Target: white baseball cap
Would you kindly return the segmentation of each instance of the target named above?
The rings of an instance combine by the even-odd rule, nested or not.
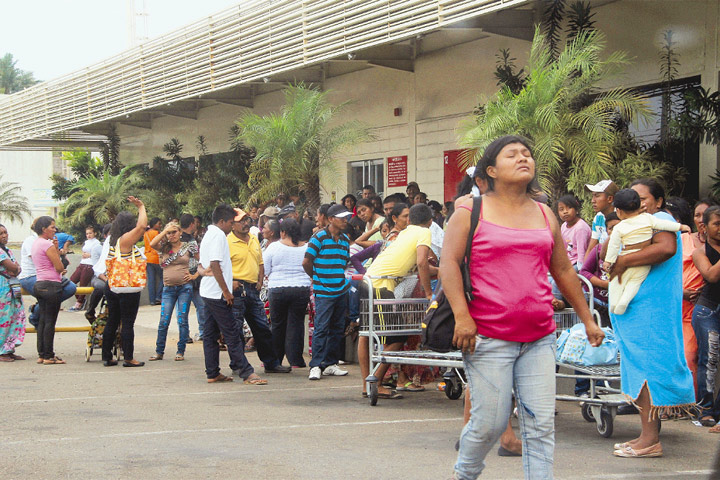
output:
[[[595,184],[586,184],[585,186],[590,192],[597,193],[606,193],[609,195],[614,195],[619,189],[615,183],[611,180],[607,179],[606,180],[602,180]]]

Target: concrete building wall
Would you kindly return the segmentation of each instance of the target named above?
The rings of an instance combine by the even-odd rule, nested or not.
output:
[[[54,158],[53,152],[45,151],[36,152],[30,151],[0,151],[0,172],[3,176],[3,181],[16,182],[21,188],[21,194],[27,198],[32,212],[32,217],[24,217],[22,222],[12,222],[0,214],[0,222],[7,227],[9,235],[9,241],[14,243],[21,242],[30,232],[30,226],[33,218],[43,215],[57,216],[58,202],[52,198],[51,182],[50,178],[54,170],[60,172],[61,167]]]
[[[375,138],[341,157],[336,172],[324,172],[322,182],[328,196],[335,192],[336,199],[347,193],[347,163],[362,160],[385,159],[390,156],[408,155],[408,181],[416,180],[431,199],[443,199],[443,151],[457,149],[457,128],[482,98],[491,97],[497,90],[494,72],[497,52],[501,48],[509,48],[518,66],[524,66],[530,49],[530,42],[488,34],[485,38],[420,55],[415,62],[414,72],[375,67],[327,79],[325,85],[333,102],[352,101],[336,121],[359,120],[370,126]],[[606,85],[636,87],[660,82],[659,49],[663,31],[670,29],[675,32],[679,57],[678,78],[700,75],[704,86],[717,89],[719,64],[717,47],[720,15],[719,0],[621,0],[594,8],[596,27],[607,35],[607,53],[622,49],[627,52],[632,62],[625,71]],[[196,155],[195,143],[198,135],[204,135],[212,153],[229,149],[228,130],[245,108],[228,105],[217,105],[200,110],[197,120],[167,116],[153,119],[151,131],[122,125],[119,130],[122,140],[122,161],[129,163],[143,163],[162,153],[162,144],[176,136],[185,146],[187,156]],[[709,184],[708,176],[717,168],[717,149],[703,144],[700,155],[700,181],[703,188]],[[279,109],[283,102],[282,92],[256,96],[253,112],[262,115]],[[377,188],[391,193],[405,188]],[[401,116],[393,116],[395,107],[403,109]]]

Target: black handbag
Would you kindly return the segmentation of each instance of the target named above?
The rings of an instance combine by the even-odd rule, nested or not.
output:
[[[454,314],[450,304],[445,295],[440,281],[438,281],[433,297],[422,322],[422,342],[425,347],[436,352],[446,353],[455,350],[452,343],[454,335],[455,323]],[[479,220],[482,197],[475,196],[473,200],[473,205],[470,228],[466,244],[465,255],[460,267],[464,290],[468,302],[473,300],[469,266],[469,261],[474,233],[477,227]]]

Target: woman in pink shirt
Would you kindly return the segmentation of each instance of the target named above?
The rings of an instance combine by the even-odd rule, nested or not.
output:
[[[532,200],[530,196],[535,190],[535,164],[527,138],[507,135],[496,140],[487,147],[474,172],[475,182],[487,181],[488,191],[483,197],[478,227],[474,233],[470,260],[472,299],[469,303],[465,297],[460,269],[468,236],[473,199],[465,200],[452,216],[447,230],[441,258],[440,277],[455,316],[454,344],[463,351],[463,360],[471,397],[471,417],[462,432],[454,476],[458,479],[476,479],[484,467],[484,458],[506,428],[512,405],[511,393],[514,388],[523,440],[522,450],[525,478],[552,478],[554,438],[555,372],[555,324],[553,320],[552,295],[547,273],[551,272],[564,296],[570,302],[585,325],[590,343],[598,346],[602,341],[603,333],[595,323],[586,303],[575,272],[568,259],[557,221],[549,208]]]
[[[43,216],[36,219],[33,228],[38,236],[31,248],[31,257],[36,269],[36,281],[33,294],[38,300],[39,316],[39,323],[37,329],[38,364],[50,365],[55,364],[65,364],[66,362],[56,356],[53,350],[55,327],[62,300],[62,276],[65,272],[65,268],[62,262],[55,238],[56,228],[54,219],[48,216]]]

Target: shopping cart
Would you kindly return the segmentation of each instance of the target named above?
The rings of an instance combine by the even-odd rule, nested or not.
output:
[[[614,419],[617,414],[618,407],[629,404],[626,396],[622,395],[621,390],[612,386],[611,382],[619,386],[620,379],[619,356],[618,357],[618,364],[603,366],[586,366],[559,362],[555,364],[560,368],[567,369],[575,373],[556,373],[556,378],[581,379],[588,379],[590,384],[589,398],[582,398],[571,395],[560,394],[556,395],[556,400],[580,403],[583,418],[589,422],[595,422],[599,434],[606,438],[612,437]],[[573,309],[565,309],[554,313],[557,335],[581,321]],[[603,326],[601,317],[595,308],[592,285],[584,276],[578,276],[586,286],[589,293],[585,293],[589,307],[599,326]]]
[[[421,325],[430,301],[424,298],[383,299],[374,297],[373,281],[384,279],[402,280],[414,277],[375,277],[366,276],[362,277],[368,288],[368,298],[361,299],[360,314],[360,335],[369,337],[370,374],[366,379],[366,391],[372,407],[378,403],[378,382],[382,380],[374,376],[381,364],[415,365],[437,367],[444,367],[445,393],[449,399],[458,399],[462,395],[464,380],[462,357],[459,351],[440,353],[428,350],[404,351],[387,351],[383,349],[383,337],[419,335],[423,332]]]

